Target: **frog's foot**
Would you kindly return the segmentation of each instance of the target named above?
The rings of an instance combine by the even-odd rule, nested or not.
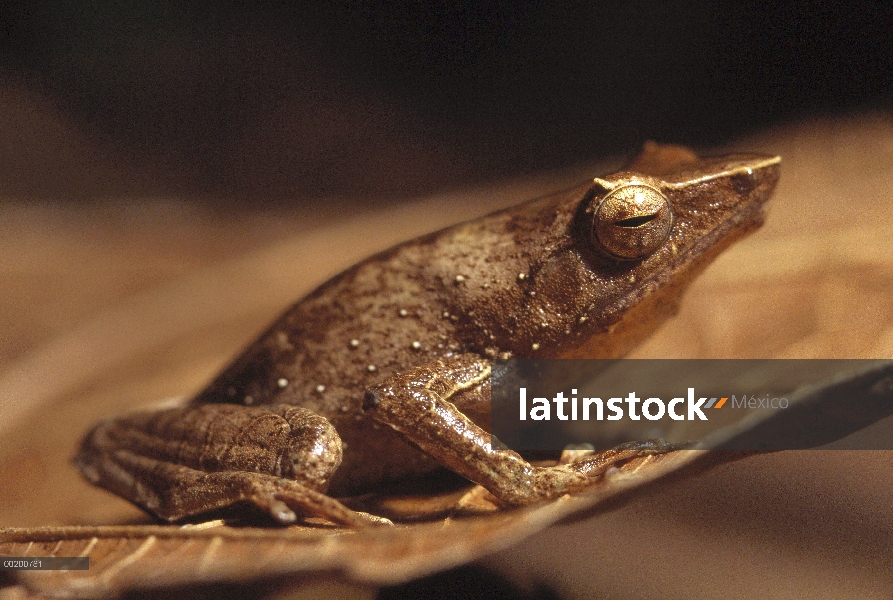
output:
[[[208,505],[224,507],[239,503],[248,503],[262,510],[282,524],[293,524],[301,516],[321,517],[331,522],[345,527],[358,528],[393,524],[388,519],[352,510],[333,498],[294,481],[263,474],[241,472],[201,473],[199,482],[193,481],[185,492],[188,503],[194,503],[199,496],[202,504],[202,513]],[[169,490],[166,500],[168,506],[175,504],[182,506],[182,498],[173,498],[173,490]]]
[[[603,460],[610,457],[627,453],[621,451],[636,451],[639,455],[658,454],[663,453],[680,448],[671,444],[660,438],[655,438],[647,440],[626,442],[606,451],[596,451],[592,445],[584,444],[569,446],[564,449],[558,462],[560,464],[572,464],[590,460],[594,461]],[[625,458],[612,461],[617,462]]]
[[[163,519],[173,521],[240,504],[252,504],[282,523],[294,523],[301,515],[322,517],[336,524],[352,527],[386,524],[386,520],[354,511],[320,491],[341,461],[341,440],[328,421],[306,409],[287,405],[256,407],[212,404],[133,414],[100,423],[86,438],[75,461],[88,479],[142,506]]]
[[[479,485],[475,485],[459,498],[452,508],[452,514],[462,516],[488,514],[505,507],[505,504],[498,499],[485,488]]]
[[[558,464],[570,464],[594,455],[597,453],[591,444],[580,444],[576,445],[568,446],[562,451]]]
[[[591,450],[564,450],[557,467],[566,466],[581,473],[591,480],[597,479],[612,468],[631,459],[645,456],[665,453],[675,449],[672,445],[668,444],[664,439],[656,439],[628,442],[602,452]]]
[[[250,504],[265,512],[281,524],[293,524],[301,516],[321,517],[338,525],[355,528],[392,524],[386,519],[351,510],[335,499],[295,481],[265,474],[240,471],[226,471],[209,473],[140,456],[124,451],[117,451],[113,460],[98,465],[100,472],[94,474],[88,469],[83,471],[93,481],[95,475],[101,475],[103,485],[110,487],[114,477],[120,486],[131,485],[138,493],[121,494],[134,499],[145,508],[165,520],[174,521],[240,504]]]
[[[474,355],[461,355],[408,370],[388,379],[367,391],[364,407],[374,418],[389,425],[427,453],[441,461],[444,465],[487,489],[500,500],[509,504],[521,505],[559,497],[565,494],[585,490],[612,467],[636,457],[670,449],[661,441],[636,442],[622,445],[608,451],[567,458],[574,461],[547,467],[535,467],[512,450],[494,450],[491,435],[472,422],[449,400],[460,394],[465,405],[489,400],[489,362]]]

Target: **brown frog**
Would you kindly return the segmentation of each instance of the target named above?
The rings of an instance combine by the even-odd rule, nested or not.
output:
[[[480,484],[506,504],[525,504],[585,489],[615,463],[651,449],[634,444],[565,464],[536,468],[512,451],[494,449],[488,432],[491,358],[620,357],[675,311],[681,294],[691,280],[732,241],[762,225],[765,204],[778,179],[780,158],[749,154],[701,159],[684,148],[651,144],[624,171],[398,245],[339,274],[296,304],[185,407],[132,414],[99,423],[85,440],[75,461],[88,479],[140,505],[164,519],[174,520],[241,503],[253,504],[285,524],[303,515],[316,515],[349,527],[385,521],[350,509],[334,499],[444,466]]]

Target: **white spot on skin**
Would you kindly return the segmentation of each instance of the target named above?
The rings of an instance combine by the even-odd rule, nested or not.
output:
[[[400,317],[404,317],[408,316],[408,311],[405,309],[400,309],[398,314],[399,314]]]
[[[360,345],[360,341],[357,339],[351,339],[348,345],[352,348],[356,348]]]
[[[371,372],[375,372],[377,369],[377,367],[375,365],[371,364],[367,366],[367,371]]]
[[[465,281],[465,277],[464,276],[460,274],[461,275],[456,275],[455,279],[456,283],[461,283]]]
[[[532,350],[535,351],[539,350],[540,346],[540,344],[538,343],[533,343],[531,347]]]
[[[318,393],[323,393],[325,390],[326,389],[325,385],[321,384],[320,384],[316,386],[315,391]]]
[[[448,318],[450,317],[450,313],[446,311],[445,310],[442,314],[442,315],[444,318]]]
[[[287,387],[289,382],[286,378],[280,378],[277,380],[277,384],[279,388],[283,388]]]
[[[519,273],[517,277],[519,278],[517,279],[522,281],[525,280],[527,276],[523,273]]]
[[[579,323],[582,324],[586,322],[588,318],[587,316],[583,315],[584,316],[580,316],[578,320]]]
[[[412,348],[416,350],[422,349],[421,348],[422,346],[420,342],[418,341],[413,341],[411,345]]]

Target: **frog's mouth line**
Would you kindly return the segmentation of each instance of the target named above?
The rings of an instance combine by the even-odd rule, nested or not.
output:
[[[753,196],[738,204],[734,214],[703,235],[683,253],[677,256],[666,268],[662,269],[647,279],[628,296],[630,304],[642,302],[647,295],[659,297],[677,288],[670,284],[684,274],[684,284],[677,294],[676,303],[691,281],[702,272],[723,252],[733,244],[761,227],[765,221],[768,193],[763,198],[755,191]]]
[[[766,201],[757,197],[749,199],[743,203],[737,205],[735,213],[728,219],[721,222],[707,233],[703,235],[688,249],[678,257],[673,266],[678,266],[680,270],[687,270],[702,264],[707,265],[732,244],[760,228],[765,223],[766,209]]]
[[[598,324],[600,331],[582,342],[580,346],[559,354],[556,358],[618,358],[626,355],[647,338],[665,321],[676,314],[682,297],[692,280],[707,268],[714,259],[733,243],[762,225],[765,202],[756,197],[738,209],[733,217],[722,222],[703,236],[684,253],[675,257],[671,264],[637,283],[619,303],[627,308],[616,311],[616,320],[604,319],[599,323],[601,315],[590,315],[592,321]]]
[[[768,203],[778,179],[778,166],[781,161],[779,155],[727,169],[722,175],[732,178],[744,175],[756,182],[741,201],[730,207],[731,213],[729,217],[721,221],[712,229],[702,235],[683,253],[670,262],[668,268],[661,270],[649,279],[661,287],[682,272],[690,272],[692,277],[696,276],[730,245],[760,228],[765,222]]]

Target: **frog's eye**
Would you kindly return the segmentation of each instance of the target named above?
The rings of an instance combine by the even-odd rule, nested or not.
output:
[[[659,190],[645,184],[631,184],[617,187],[606,196],[597,207],[593,217],[591,234],[593,241],[605,251],[618,258],[630,260],[642,258],[656,251],[668,237],[672,224],[672,214],[668,200]]]

